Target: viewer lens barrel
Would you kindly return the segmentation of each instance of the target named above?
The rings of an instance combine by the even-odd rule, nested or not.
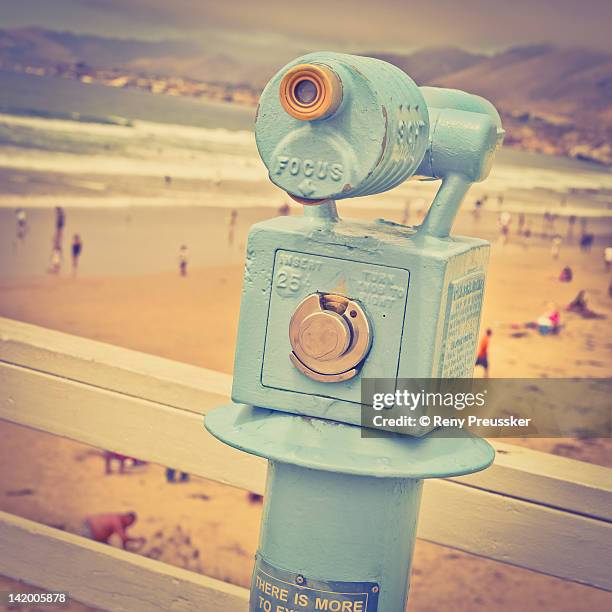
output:
[[[429,143],[429,111],[423,95],[412,79],[397,67],[380,60],[330,52],[303,55],[281,69],[273,76],[261,95],[256,117],[255,133],[258,150],[274,184],[302,202],[317,203],[327,199],[343,199],[383,192],[399,184],[415,173],[422,161]]]

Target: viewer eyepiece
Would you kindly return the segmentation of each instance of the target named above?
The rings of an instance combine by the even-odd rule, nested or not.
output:
[[[337,75],[330,69],[325,66],[317,64],[302,64],[289,69],[281,81],[279,90],[280,100],[285,111],[294,118],[305,121],[323,119],[332,115],[338,108],[342,100],[342,85]]]
[[[296,101],[300,104],[305,106],[309,106],[315,103],[320,96],[320,92],[316,83],[309,79],[305,79],[300,81],[295,85],[293,94]]]

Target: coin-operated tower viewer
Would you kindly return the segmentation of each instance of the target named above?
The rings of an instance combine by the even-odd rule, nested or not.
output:
[[[401,70],[380,60],[333,53],[315,53],[296,59],[274,76],[261,95],[256,122],[257,147],[274,183],[304,205],[304,216],[275,218],[255,225],[249,234],[234,374],[233,403],[216,409],[205,418],[208,430],[227,444],[269,460],[264,510],[251,594],[250,610],[327,610],[343,612],[401,612],[405,605],[423,479],[462,475],[485,468],[493,461],[493,449],[483,440],[471,437],[445,437],[443,430],[424,426],[408,436],[392,435],[372,439],[361,437],[361,382],[363,378],[451,378],[472,377],[489,246],[484,240],[448,235],[468,186],[487,177],[503,132],[498,113],[487,100],[456,90],[419,87]],[[339,219],[334,201],[388,191],[414,175],[442,181],[422,225],[412,228],[381,220],[368,222]]]

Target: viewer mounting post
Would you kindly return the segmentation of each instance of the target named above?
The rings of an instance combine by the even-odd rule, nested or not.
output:
[[[446,437],[443,430],[423,426],[414,437],[392,434],[364,439],[361,424],[361,381],[365,378],[468,378],[472,376],[489,246],[483,239],[449,236],[456,213],[471,183],[485,179],[504,135],[498,113],[488,101],[461,91],[419,87],[401,70],[380,60],[333,53],[314,53],[295,60],[274,76],[262,94],[256,119],[256,141],[272,181],[304,206],[304,217],[279,217],[254,225],[249,234],[232,395],[233,402],[206,415],[207,430],[229,445],[270,460],[259,547],[253,576],[250,609],[256,611],[400,612],[405,606],[423,479],[456,476],[487,468],[494,458],[488,442],[474,437]],[[442,182],[423,224],[414,228],[380,220],[367,222],[339,219],[334,201],[388,191],[414,175]]]

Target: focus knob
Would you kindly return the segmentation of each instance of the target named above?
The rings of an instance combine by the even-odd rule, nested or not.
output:
[[[301,302],[291,318],[289,334],[293,351],[289,356],[295,367],[311,379],[321,382],[338,382],[350,379],[356,375],[359,367],[364,361],[371,346],[371,337],[370,326],[365,312],[358,303],[343,296],[334,294],[312,294]]]

